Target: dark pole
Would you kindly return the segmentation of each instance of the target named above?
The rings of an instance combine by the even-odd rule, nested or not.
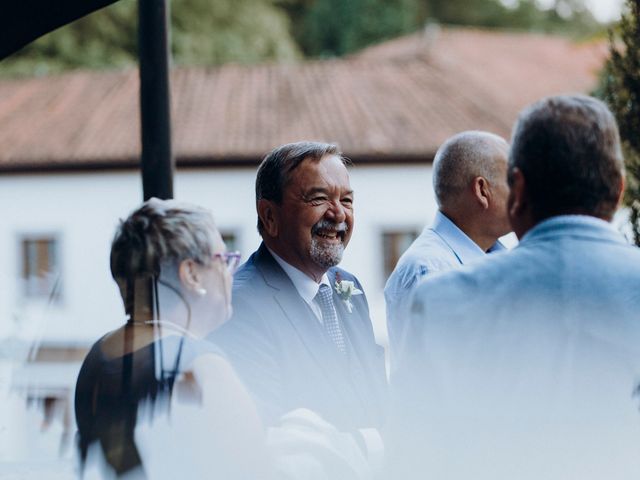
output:
[[[142,150],[141,163],[144,200],[154,197],[168,199],[173,197],[173,177],[174,163],[171,144],[169,56],[169,29],[167,0],[139,0],[139,45],[140,67],[140,99]]]

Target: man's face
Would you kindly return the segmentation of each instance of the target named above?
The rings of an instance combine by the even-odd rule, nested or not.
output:
[[[318,281],[329,268],[338,264],[341,260],[343,252],[351,237],[353,226],[353,193],[351,189],[347,170],[340,158],[334,155],[327,155],[318,162],[307,158],[293,171],[284,187],[282,204],[276,207],[278,212],[276,220],[279,233],[274,240],[277,253],[286,261]]]

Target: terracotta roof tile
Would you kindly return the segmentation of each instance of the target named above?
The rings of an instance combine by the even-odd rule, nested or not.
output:
[[[518,112],[527,104],[545,95],[569,92],[587,92],[595,86],[597,73],[608,53],[605,43],[576,44],[565,38],[533,34],[445,28],[436,35],[411,35],[375,46],[349,58],[296,64],[246,66],[228,65],[217,68],[182,68],[172,71],[173,146],[179,164],[210,165],[244,162],[254,163],[277,144],[304,139],[337,142],[347,155],[358,161],[430,160],[440,143],[454,133],[467,129],[484,129],[507,137]],[[79,71],[51,77],[0,81],[0,170],[112,167],[134,166],[138,161],[140,149],[138,82],[137,70],[118,72],[95,72]]]

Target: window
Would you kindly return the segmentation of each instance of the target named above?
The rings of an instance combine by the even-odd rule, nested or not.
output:
[[[238,238],[235,232],[231,231],[221,231],[221,235],[224,242],[226,246],[227,252],[231,252],[239,250],[238,245]]]
[[[58,240],[54,237],[23,237],[21,241],[22,277],[24,288],[23,292],[25,297],[33,299],[42,298],[47,299],[58,300],[60,295],[60,279],[59,248]]]
[[[400,257],[404,252],[408,248],[418,235],[418,231],[413,229],[409,230],[399,230],[383,232],[383,255],[385,280],[389,277],[396,265]]]

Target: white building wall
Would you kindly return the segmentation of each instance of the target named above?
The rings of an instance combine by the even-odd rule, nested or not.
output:
[[[356,275],[364,286],[369,302],[376,335],[380,344],[386,344],[385,309],[383,294],[385,279],[384,275],[382,233],[386,230],[412,230],[420,232],[426,223],[430,223],[437,209],[432,187],[431,166],[405,166],[353,167],[351,175],[352,184],[355,194],[355,221],[354,234],[346,252],[342,266]]]
[[[0,320],[0,337],[19,332],[27,339],[41,339],[45,342],[90,344],[105,332],[122,324],[124,314],[116,287],[109,274],[109,247],[118,219],[125,216],[141,202],[141,181],[138,172],[112,172],[11,175],[0,176],[0,213],[3,226],[0,230]],[[355,194],[355,230],[341,266],[357,275],[365,286],[380,341],[384,340],[384,324],[382,234],[383,229],[399,227],[419,230],[432,218],[436,208],[431,186],[431,166],[417,166],[364,166],[351,168],[351,179]],[[245,259],[258,245],[260,240],[255,227],[254,187],[255,169],[183,170],[175,176],[175,197],[211,208],[220,229],[238,234],[238,245]],[[61,259],[63,284],[62,299],[59,304],[24,303],[19,283],[21,263],[19,239],[22,234],[57,234],[61,242]]]
[[[4,446],[0,460],[12,462],[54,461],[59,468],[69,468],[70,443],[63,424],[59,417],[46,431],[37,431],[43,419],[41,410],[26,407],[26,392],[67,391],[67,415],[72,415],[72,395],[80,363],[26,363],[29,347],[56,344],[62,347],[88,347],[105,333],[121,325],[125,317],[118,290],[109,273],[109,249],[118,220],[125,217],[141,203],[141,180],[138,171],[112,172],[0,175],[0,266],[0,343],[11,337],[11,351],[0,351],[0,411],[0,446]],[[431,220],[436,208],[431,186],[431,167],[423,166],[365,166],[351,168],[351,180],[355,193],[355,230],[341,266],[359,276],[368,296],[378,343],[386,344],[382,239],[382,231],[392,229],[420,231],[424,223]],[[207,169],[179,171],[175,178],[175,197],[211,209],[219,229],[236,234],[237,247],[245,259],[259,246],[254,201],[255,168],[218,170]],[[57,303],[25,301],[20,280],[22,264],[20,239],[25,235],[56,235],[60,242],[60,258],[62,281],[62,300]]]
[[[67,473],[59,478],[71,478],[72,464],[72,403],[67,403],[67,426],[58,419],[46,431],[42,431],[42,412],[26,407],[25,392],[63,390],[72,393],[80,363],[26,363],[27,346],[33,342],[54,343],[64,346],[89,346],[106,332],[121,325],[125,319],[119,294],[109,272],[109,248],[117,222],[141,203],[141,180],[138,172],[109,172],[14,175],[0,175],[0,266],[0,342],[5,342],[8,337],[24,339],[24,344],[11,344],[12,352],[0,345],[0,462],[15,462],[9,471],[15,473],[16,465],[25,464],[31,469],[34,461],[46,462],[46,469],[56,468]],[[432,220],[437,209],[431,185],[432,170],[430,165],[352,167],[351,182],[355,192],[355,230],[341,266],[357,275],[363,284],[370,303],[373,323],[379,343],[386,344],[382,232],[387,231],[419,231]],[[176,174],[175,197],[211,208],[220,230],[237,234],[237,245],[245,259],[256,249],[260,241],[255,225],[254,188],[255,168],[217,170],[207,169],[182,171]],[[22,297],[20,279],[20,236],[34,234],[56,234],[60,239],[63,286],[62,301],[58,304],[26,303]],[[622,215],[618,223],[625,226],[626,216]],[[516,244],[512,235],[507,243]]]
[[[118,220],[125,217],[141,203],[141,180],[138,171],[17,175],[0,175],[0,266],[0,343],[9,337],[25,339],[24,345],[14,346],[16,354],[0,350],[0,448],[0,477],[2,462],[10,462],[9,473],[24,467],[33,473],[36,464],[48,472],[60,472],[59,478],[73,478],[73,393],[80,362],[25,362],[28,343],[39,342],[51,345],[88,347],[106,332],[121,325],[125,319],[119,293],[109,273],[109,249]],[[430,165],[398,166],[386,165],[351,167],[351,182],[355,192],[355,230],[341,266],[358,276],[368,296],[376,336],[380,344],[387,345],[384,302],[383,231],[421,231],[426,223],[430,224],[437,209],[431,185],[432,170]],[[254,191],[255,168],[217,170],[207,169],[179,171],[175,179],[175,197],[210,208],[220,230],[237,234],[237,245],[245,259],[258,247],[260,240],[256,227]],[[20,286],[20,235],[40,233],[60,235],[63,285],[62,302],[53,305],[24,303]],[[25,400],[27,392],[37,397],[46,391],[68,392],[62,406],[66,414],[57,417],[46,430],[42,430],[43,411],[27,407]],[[39,478],[37,473],[28,478]]]
[[[17,330],[27,338],[54,341],[90,343],[98,335],[122,322],[123,310],[117,297],[117,289],[109,274],[109,246],[118,218],[130,211],[140,200],[141,180],[134,173],[67,173],[46,175],[12,175],[0,177],[0,209],[3,227],[0,233],[0,263],[3,267],[0,289],[0,328]],[[45,302],[25,302],[21,291],[20,276],[21,261],[19,239],[24,234],[56,234],[60,241],[61,272],[63,284],[61,302],[49,305]]]

